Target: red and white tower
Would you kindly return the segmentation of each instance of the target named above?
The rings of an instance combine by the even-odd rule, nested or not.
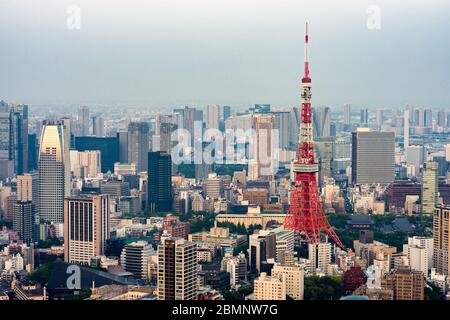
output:
[[[315,159],[314,150],[312,119],[311,94],[311,78],[309,77],[308,38],[308,23],[306,23],[305,48],[304,75],[301,82],[301,95],[302,103],[300,116],[301,120],[300,132],[298,139],[298,143],[297,158],[293,166],[293,170],[295,173],[295,184],[291,198],[290,207],[284,223],[286,228],[297,231],[304,234],[310,243],[320,243],[320,239],[321,232],[325,232],[331,238],[342,248],[343,245],[334,231],[331,227],[323,211],[319,194],[316,176],[318,169],[318,164]]]

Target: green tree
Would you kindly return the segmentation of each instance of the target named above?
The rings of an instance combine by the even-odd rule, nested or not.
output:
[[[326,276],[322,277],[314,276],[309,277],[305,277],[304,282],[304,293],[305,291],[304,300],[336,300],[343,296],[343,283],[342,278],[333,276]]]

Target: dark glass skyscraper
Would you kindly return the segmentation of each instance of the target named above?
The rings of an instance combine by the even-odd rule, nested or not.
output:
[[[148,152],[148,203],[149,211],[152,212],[171,211],[172,207],[172,163],[170,154],[159,152]]]
[[[28,171],[38,170],[38,150],[37,135],[35,134],[29,134],[28,137]]]

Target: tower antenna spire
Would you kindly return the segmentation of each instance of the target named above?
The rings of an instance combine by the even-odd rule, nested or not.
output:
[[[304,66],[304,76],[305,78],[309,78],[309,64],[308,45],[309,41],[308,28],[308,23],[306,20],[306,24],[305,41],[305,47]]]

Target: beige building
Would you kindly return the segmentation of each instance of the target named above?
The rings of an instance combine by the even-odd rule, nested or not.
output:
[[[64,204],[64,219],[65,217],[64,230],[65,237],[64,246],[64,260],[70,263],[89,264],[92,257],[104,255],[106,248],[106,242],[109,237],[109,195],[95,195],[93,196],[82,196],[66,198]]]
[[[296,264],[287,265],[275,264],[272,270],[272,276],[277,277],[284,277],[285,280],[286,294],[290,297],[295,300],[303,300],[304,294],[304,273],[303,266]]]
[[[283,276],[269,276],[263,271],[258,278],[254,282],[254,300],[286,300],[286,283]]]
[[[423,273],[419,271],[414,271],[407,267],[401,267],[385,277],[382,281],[381,285],[383,289],[388,289],[393,290],[393,296],[394,300],[424,300],[424,291],[425,279]]]
[[[163,238],[158,248],[158,273],[157,290],[158,300],[196,300],[198,287],[197,280],[197,248],[196,244],[180,238],[171,238]]]
[[[437,205],[438,201],[438,163],[434,162],[427,162],[423,165],[422,188],[422,213],[428,214],[432,214],[436,205]]]
[[[450,206],[439,206],[435,208],[433,216],[433,236],[434,256],[433,254],[434,265],[436,272],[440,274],[449,275],[450,265],[450,255],[449,257],[450,240],[449,236],[450,230]]]
[[[273,158],[274,144],[276,138],[279,138],[273,136],[274,132],[275,124],[275,117],[272,115],[254,115],[253,120],[253,128],[256,132],[256,142],[254,150],[254,159],[256,159],[258,168],[258,177],[265,176],[270,176],[274,174]]]
[[[283,224],[286,215],[281,213],[262,213],[259,206],[249,207],[247,214],[219,214],[215,217],[217,222],[228,222],[232,223],[236,225],[240,223],[247,228],[251,225],[261,225],[264,229],[268,222],[274,221],[280,224]]]

